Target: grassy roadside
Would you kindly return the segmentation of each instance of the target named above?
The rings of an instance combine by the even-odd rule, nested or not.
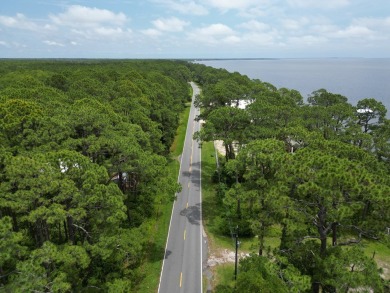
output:
[[[208,248],[210,257],[220,257],[224,250],[234,251],[234,240],[230,237],[218,234],[219,216],[224,212],[223,207],[218,201],[216,195],[215,186],[212,182],[212,177],[216,169],[215,151],[213,142],[202,142],[202,212],[204,229],[208,237]],[[213,288],[218,285],[232,285],[234,282],[234,263],[223,263],[209,268],[212,274],[211,285]],[[240,239],[240,251],[248,253],[256,251],[256,239],[253,238],[249,239]],[[206,284],[204,284],[204,292],[206,292]]]
[[[177,157],[182,154],[183,149],[186,131],[188,119],[189,116],[191,103],[189,102],[190,103],[186,103],[186,107],[184,111],[181,113],[180,118],[179,126],[177,130],[175,138],[170,149],[170,152],[173,159]]]
[[[204,142],[202,145],[202,212],[204,228],[208,238],[208,246],[209,257],[219,257],[222,251],[226,249],[230,251],[234,251],[234,242],[232,238],[226,236],[218,235],[217,230],[219,215],[223,213],[223,208],[216,198],[215,187],[212,182],[212,177],[216,169],[215,152],[214,146],[212,142]],[[229,284],[233,281],[234,283],[234,263],[226,263],[210,267],[212,277],[209,281],[212,288],[219,284]],[[204,284],[204,291],[205,293],[207,284]]]
[[[134,292],[145,293],[152,293],[157,292],[161,270],[170,220],[173,201],[169,201],[159,206],[159,214],[148,223],[148,234],[150,245],[150,249],[144,263],[140,269],[139,274],[143,277],[142,281],[138,285]],[[177,158],[182,153],[190,109],[190,103],[188,103],[185,109],[180,116],[180,120],[175,139],[170,149],[171,157],[168,167],[168,174],[176,181],[178,177],[180,164]]]

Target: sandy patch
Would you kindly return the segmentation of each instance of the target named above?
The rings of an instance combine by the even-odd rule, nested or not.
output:
[[[230,251],[226,249],[224,249],[218,253],[218,257],[217,255],[210,255],[208,259],[207,264],[209,267],[213,267],[220,264],[229,263],[234,263],[235,261],[235,253],[234,251]],[[238,253],[238,258],[240,259],[249,256],[249,254],[245,253]]]

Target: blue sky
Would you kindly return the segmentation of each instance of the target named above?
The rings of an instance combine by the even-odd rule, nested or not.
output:
[[[305,58],[328,57],[390,57],[390,0],[138,0],[55,1],[51,0],[2,0],[0,11],[0,58],[199,58]]]

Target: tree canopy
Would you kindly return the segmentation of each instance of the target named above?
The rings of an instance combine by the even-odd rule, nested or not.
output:
[[[386,110],[382,103],[372,98],[362,99],[353,107],[345,96],[329,92],[325,89],[314,90],[305,103],[299,92],[283,88],[279,89],[267,83],[230,74],[225,71],[198,66],[193,77],[205,88],[196,101],[204,110],[198,118],[204,120],[204,127],[193,136],[201,141],[221,140],[225,148],[225,158],[220,158],[215,193],[223,207],[218,217],[221,227],[238,226],[241,236],[257,237],[258,243],[258,256],[253,255],[242,260],[235,289],[247,292],[324,292],[351,292],[348,290],[372,290],[382,293],[389,282],[382,279],[375,262],[363,254],[362,240],[378,241],[388,245],[389,239],[386,230],[390,222],[390,159],[389,120],[386,116]],[[272,251],[268,248],[267,237],[276,231],[280,242],[279,247]],[[219,234],[229,233],[229,228],[221,228]],[[229,288],[221,288],[217,290],[229,292]],[[299,282],[292,286],[294,280]]]
[[[98,290],[104,292],[126,292],[137,291],[137,285],[144,277],[139,270],[148,252],[150,237],[148,221],[157,216],[158,203],[171,201],[179,185],[167,174],[168,153],[179,123],[179,114],[184,108],[190,97],[189,84],[190,72],[184,62],[164,61],[26,60],[3,60],[0,84],[0,288],[10,292],[90,292]]]

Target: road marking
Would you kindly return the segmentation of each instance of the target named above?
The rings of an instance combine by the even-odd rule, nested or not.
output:
[[[186,240],[186,230],[184,230],[184,240]]]
[[[187,210],[188,208],[188,203],[187,201],[186,208]]]
[[[188,188],[190,188],[190,182],[188,182]]]
[[[182,287],[182,273],[181,271],[180,278],[180,287]]]

